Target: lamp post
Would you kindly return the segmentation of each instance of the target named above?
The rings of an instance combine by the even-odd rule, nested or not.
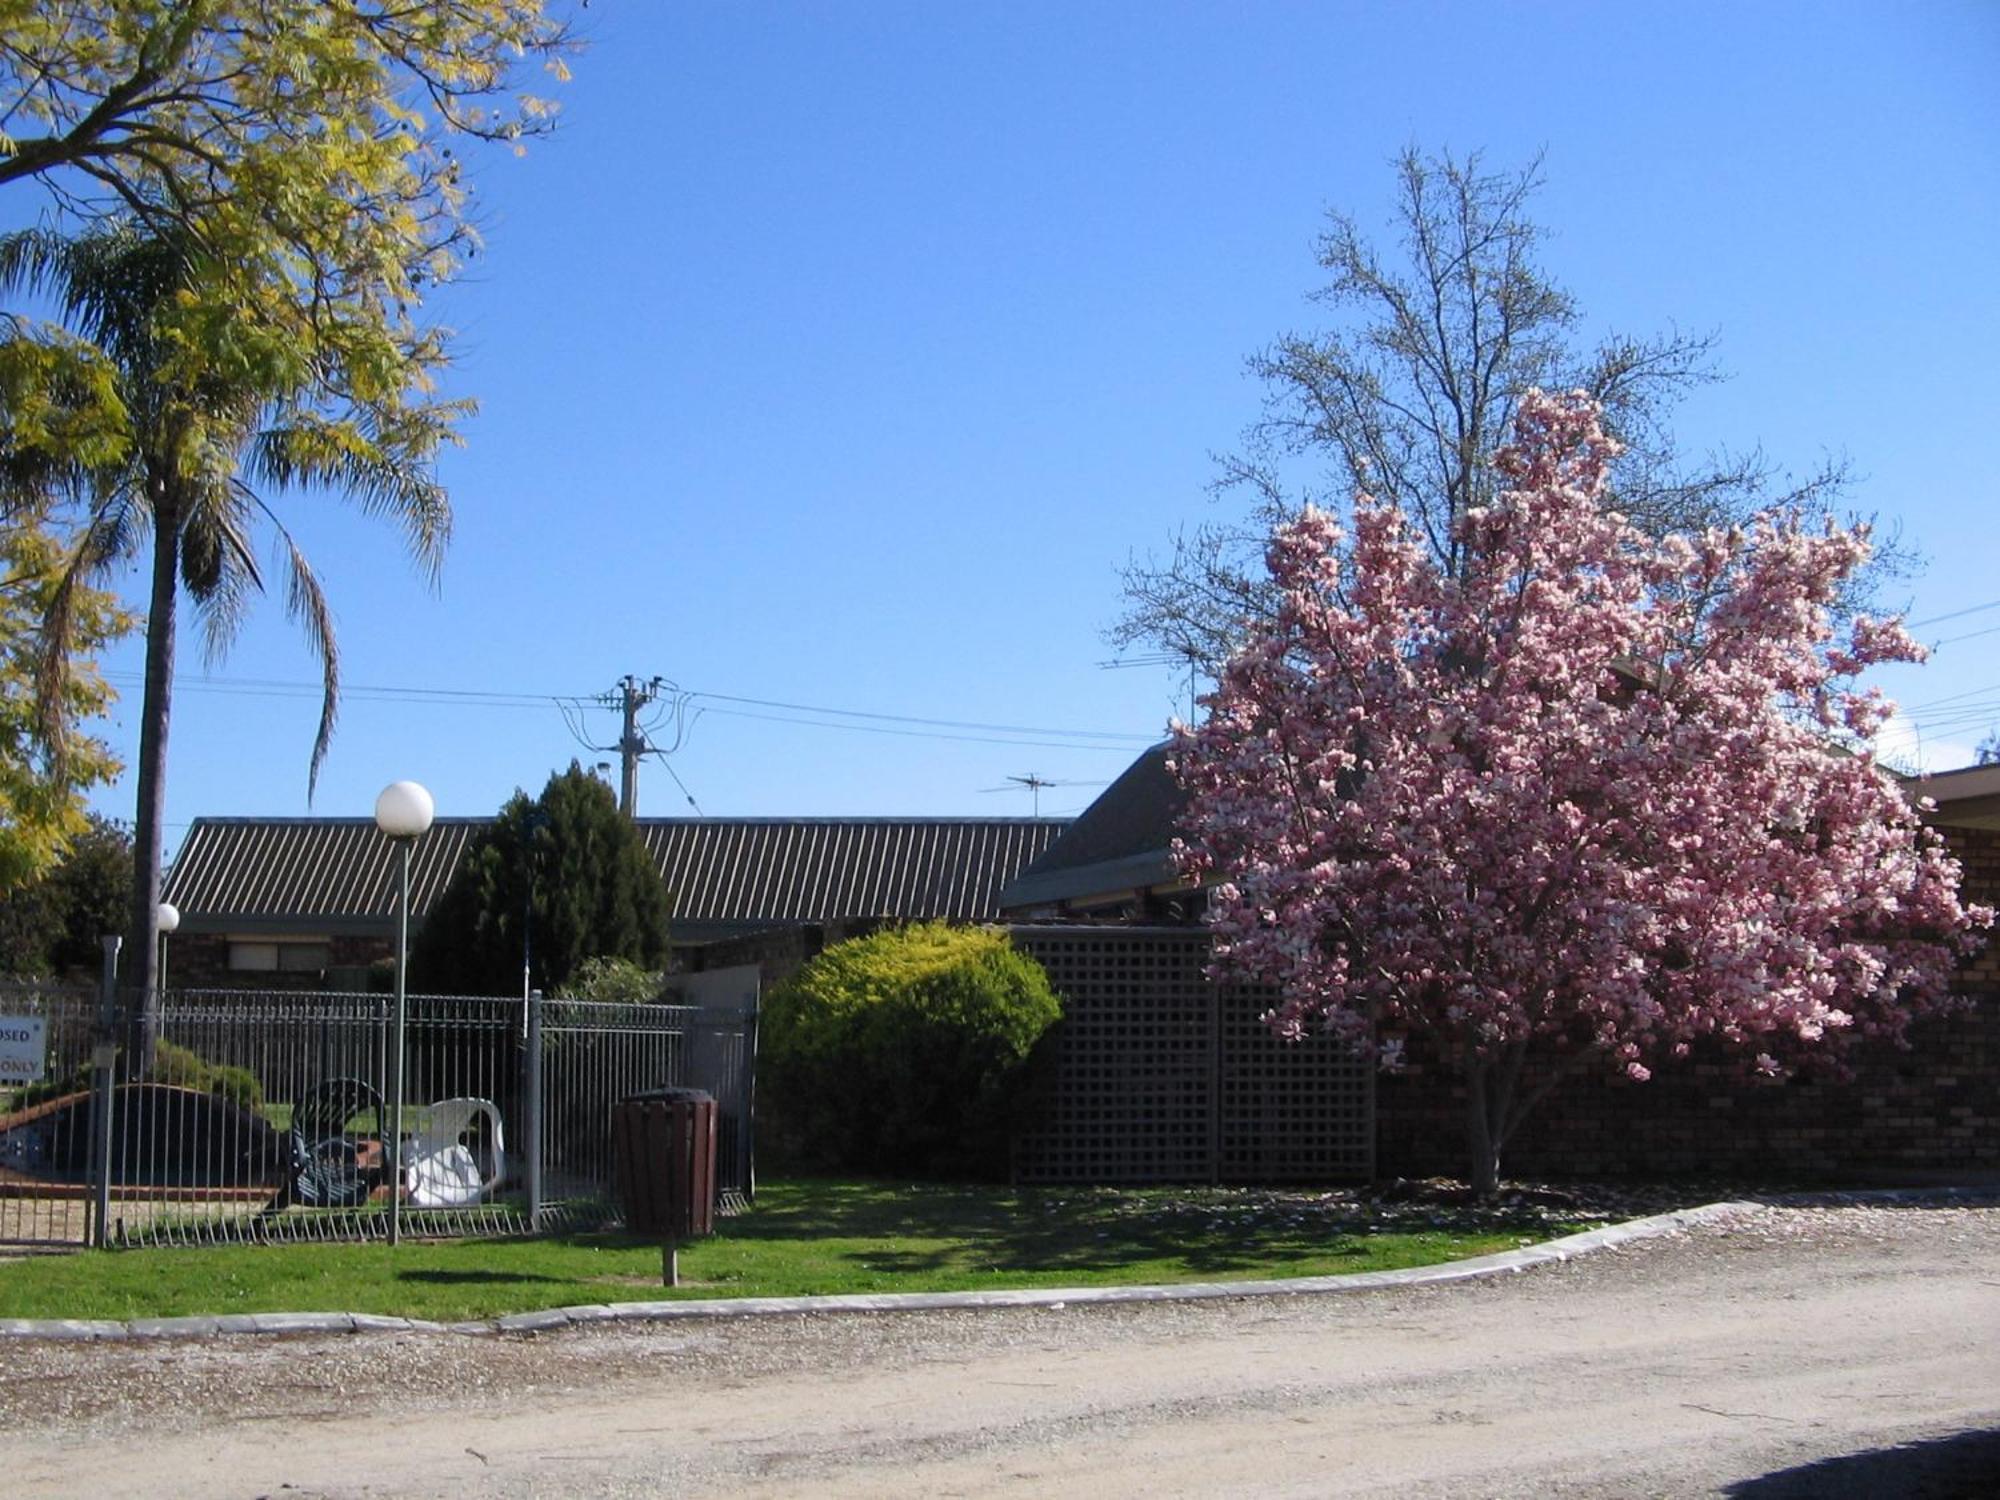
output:
[[[393,1036],[389,1053],[387,1166],[390,1190],[389,1244],[399,1244],[402,1189],[403,1081],[407,989],[406,976],[410,898],[410,858],[415,841],[430,828],[434,815],[434,801],[425,787],[413,781],[398,781],[383,790],[376,800],[374,815],[378,828],[395,844],[399,857],[399,889]]]
[[[177,930],[181,915],[174,904],[162,901],[158,904],[156,924],[159,942],[159,955],[156,973],[157,992],[163,1001],[167,988],[167,938]]]

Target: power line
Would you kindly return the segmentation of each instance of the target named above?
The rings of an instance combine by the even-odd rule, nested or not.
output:
[[[1916,621],[1906,622],[1905,628],[1912,629],[1945,622],[2000,607],[2000,598],[1987,602]]]
[[[998,733],[1043,735],[1072,738],[1113,739],[1149,744],[1154,737],[1150,736],[1033,726],[1011,725],[881,713],[835,708],[694,690],[689,690],[692,698],[839,717],[902,724]]]
[[[1946,646],[1984,636],[2000,633],[2000,626],[1993,626],[1952,637],[1932,643],[1931,649],[1936,650]]]
[[[770,722],[963,743],[1014,744],[1040,748],[1107,750],[1149,746],[1157,735],[961,721],[802,704],[675,688],[690,702],[706,700],[699,712]],[[447,706],[542,710],[555,706],[580,743],[588,743],[579,718],[587,707],[603,702],[600,696],[353,684],[341,688],[345,701],[427,703]],[[321,684],[279,680],[191,676],[175,678],[175,690],[252,697],[319,699]],[[789,710],[791,714],[815,714],[817,719],[758,713],[708,704],[740,704]],[[104,673],[114,685],[139,685],[144,681],[138,673]],[[886,725],[911,725],[897,730]]]
[[[1120,743],[1091,743],[1081,740],[1055,741],[948,733],[863,724],[756,713],[738,709],[712,708],[705,711],[716,715],[817,728],[963,743],[976,743],[1025,747],[1129,753],[1134,744],[1145,746],[1154,742],[1154,737],[1105,734],[1097,738]]]
[[[1947,704],[1957,703],[1965,699],[1991,693],[2000,693],[2000,682],[1987,684],[1957,693],[1906,706],[1906,710],[1918,710],[1937,707]]]
[[[500,691],[400,687],[344,684],[340,690],[344,701],[372,701],[435,702],[473,706],[541,709],[553,703],[578,702],[573,696],[513,693]],[[176,692],[191,691],[255,697],[319,699],[323,692],[323,684],[269,679],[203,677],[177,676],[173,684]],[[139,673],[107,672],[104,679],[115,684],[136,686],[144,684]]]

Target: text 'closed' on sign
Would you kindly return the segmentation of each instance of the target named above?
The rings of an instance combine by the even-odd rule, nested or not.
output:
[[[46,1049],[46,1023],[42,1017],[0,1017],[0,1082],[17,1084],[38,1082],[42,1079]]]

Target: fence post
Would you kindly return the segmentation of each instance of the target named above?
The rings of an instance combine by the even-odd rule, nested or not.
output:
[[[523,1142],[528,1221],[531,1232],[540,1232],[542,1211],[542,1019],[543,995],[540,990],[530,990],[526,1004],[526,1041],[524,1056]]]
[[[97,1022],[93,1035],[93,1102],[90,1170],[93,1195],[90,1243],[101,1250],[109,1244],[110,1180],[113,1092],[115,1072],[117,1024],[117,965],[123,938],[116,935],[102,936],[103,965]]]
[[[744,1053],[743,1080],[740,1092],[741,1128],[741,1174],[746,1202],[754,1203],[756,1190],[755,1175],[755,1082],[756,1078],[760,1006],[755,1004],[744,1019]]]

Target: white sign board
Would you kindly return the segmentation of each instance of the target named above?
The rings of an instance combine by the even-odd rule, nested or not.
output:
[[[45,1019],[40,1017],[0,1017],[0,1086],[29,1084],[42,1080],[46,1051]]]

